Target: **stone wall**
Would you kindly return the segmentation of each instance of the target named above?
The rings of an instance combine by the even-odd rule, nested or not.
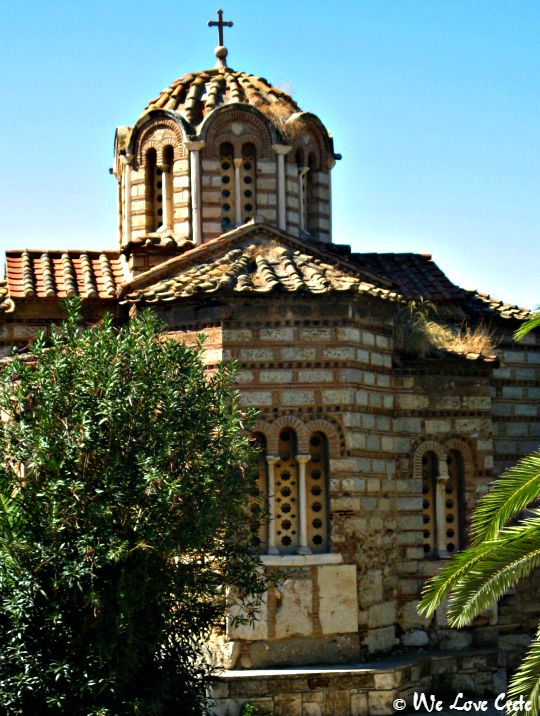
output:
[[[235,671],[223,673],[213,688],[210,712],[213,716],[238,716],[246,703],[259,708],[258,713],[276,716],[381,716],[394,713],[393,700],[404,699],[409,707],[408,713],[413,713],[413,692],[437,695],[446,705],[450,705],[460,691],[469,696],[494,696],[504,692],[506,684],[504,669],[504,659],[497,650],[479,649],[474,651],[440,652],[397,656],[391,661],[338,668],[334,667],[291,670],[280,669],[255,672],[251,671]]]

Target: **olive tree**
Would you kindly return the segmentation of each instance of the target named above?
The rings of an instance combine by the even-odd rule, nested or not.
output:
[[[118,328],[108,316],[95,327],[81,329],[78,308],[72,301],[65,323],[35,340],[28,354],[9,360],[0,377],[0,711],[7,714],[200,714],[204,710],[205,692],[213,671],[204,658],[206,641],[213,628],[223,623],[229,594],[234,592],[251,615],[265,586],[248,538],[253,528],[247,510],[253,461],[246,431],[247,416],[239,406],[237,393],[231,389],[231,370],[223,364],[209,374],[201,359],[201,346],[194,349],[167,338],[158,320],[148,312]]]

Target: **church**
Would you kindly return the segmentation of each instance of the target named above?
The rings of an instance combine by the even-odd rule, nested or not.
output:
[[[166,322],[171,337],[192,343],[200,332],[206,335],[205,360],[210,368],[223,359],[238,361],[237,385],[244,405],[259,411],[254,430],[260,449],[258,490],[268,505],[269,519],[253,540],[265,569],[278,575],[253,625],[228,626],[213,646],[224,669],[212,696],[215,716],[237,716],[247,701],[262,712],[285,716],[362,716],[392,713],[395,698],[406,698],[416,689],[501,693],[507,672],[520,658],[538,619],[538,609],[520,588],[467,630],[450,630],[442,608],[430,622],[416,613],[424,580],[438,571],[445,558],[465,545],[471,511],[494,477],[540,443],[540,346],[535,335],[516,345],[511,335],[530,312],[453,284],[428,254],[358,253],[332,240],[331,175],[339,156],[323,122],[265,79],[229,67],[223,37],[224,20],[219,10],[215,67],[182,75],[148,103],[133,125],[116,128],[113,170],[118,191],[118,245],[101,250],[34,251],[16,247],[6,252],[6,277],[0,284],[0,356],[23,349],[36,333],[61,318],[60,298],[79,295],[86,321],[93,323],[110,311],[120,323],[149,306]],[[490,337],[479,346],[469,339],[483,330]],[[418,342],[418,325],[429,328]]]

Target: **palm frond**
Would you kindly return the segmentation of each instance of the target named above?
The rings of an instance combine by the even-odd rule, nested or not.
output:
[[[523,694],[531,703],[531,710],[526,713],[538,714],[540,711],[540,628],[538,628],[536,635],[531,644],[523,661],[509,682],[508,696],[514,699]]]
[[[509,469],[493,484],[491,488],[481,499],[472,517],[470,534],[474,545],[478,544],[482,541],[495,538],[500,530],[510,519],[518,514],[540,496],[540,450],[525,457]]]
[[[448,620],[451,625],[458,628],[468,624],[497,600],[520,579],[529,576],[534,569],[540,566],[540,513],[537,512],[534,518],[527,520],[525,524],[505,529],[493,543],[498,545],[497,549],[490,551],[477,561],[464,579],[460,580],[453,590],[449,600]]]
[[[470,547],[450,557],[443,569],[435,576],[430,579],[424,586],[418,608],[419,613],[430,617],[446,597],[468,574],[480,560],[493,551],[499,549],[499,544],[495,540]]]
[[[536,328],[540,327],[540,306],[537,306],[532,314],[529,319],[524,322],[514,333],[514,339],[518,341],[522,339],[530,332]]]

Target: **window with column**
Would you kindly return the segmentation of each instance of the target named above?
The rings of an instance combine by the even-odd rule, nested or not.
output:
[[[239,151],[229,142],[223,142],[220,147],[221,191],[221,227],[223,231],[227,231],[248,221],[254,217],[256,210],[256,147],[252,142],[246,142]]]
[[[328,461],[328,442],[326,436],[320,430],[311,434],[309,441],[309,452],[299,452],[297,435],[292,428],[285,428],[279,433],[278,454],[265,456],[268,467],[268,498],[267,553],[276,555],[309,554],[325,553],[329,551]]]
[[[464,459],[460,451],[454,449],[447,451],[441,446],[440,450],[426,450],[421,457],[422,501],[422,514],[424,543],[423,547],[426,557],[442,557],[456,552],[463,544],[463,506],[464,484]]]

